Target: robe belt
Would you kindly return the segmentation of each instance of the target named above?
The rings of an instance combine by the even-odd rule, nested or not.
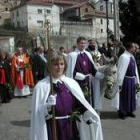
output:
[[[55,118],[56,120],[67,119],[71,117],[70,115],[65,115],[67,116],[56,116]],[[47,115],[46,118],[46,120],[52,119],[54,117],[51,115]]]
[[[125,76],[125,78],[132,78],[132,79],[137,77],[135,76]]]

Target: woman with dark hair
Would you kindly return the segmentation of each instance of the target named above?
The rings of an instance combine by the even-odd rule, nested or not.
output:
[[[72,79],[65,76],[64,76],[67,66],[66,62],[65,57],[63,54],[59,53],[53,53],[51,59],[51,65],[48,70],[49,74],[51,73],[52,77],[53,95],[50,92],[50,76],[48,76],[44,79],[38,82],[34,89],[33,94],[31,114],[31,135],[30,140],[53,140],[54,136],[54,131],[52,125],[52,109],[51,111],[52,106],[54,106],[55,112],[55,116],[54,118],[56,122],[56,132],[57,140],[94,140],[102,140],[102,131],[101,126],[100,119],[96,112],[94,110],[86,100],[81,89],[76,81]],[[75,119],[75,112],[78,119]]]

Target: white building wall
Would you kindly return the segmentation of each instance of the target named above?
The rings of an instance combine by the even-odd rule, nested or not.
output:
[[[14,48],[15,42],[14,41],[14,37],[10,36],[12,37],[0,37],[0,49],[1,49],[5,52],[14,52]]]
[[[60,10],[59,12],[60,8],[58,6],[54,5],[53,4],[52,11],[52,16],[51,14],[52,18],[51,20],[52,24],[52,32],[59,32],[60,28]]]
[[[103,2],[99,1],[95,4],[95,8],[97,12],[98,11],[106,13],[106,2],[103,0],[101,1]],[[108,14],[113,14],[113,2],[109,1],[108,2]]]
[[[40,29],[40,31],[44,30],[44,28],[45,18],[49,20],[51,23],[51,28],[52,32],[59,32],[60,24],[59,8],[56,6],[55,5],[51,6],[44,6],[38,5],[36,6],[32,5],[28,5],[27,9],[28,13],[28,29],[31,33],[32,32],[36,30],[39,31]],[[38,10],[42,10],[42,13],[38,13]],[[47,10],[51,12],[49,13],[48,13],[44,11],[48,11]]]
[[[19,27],[17,26],[22,27],[26,27],[28,22],[27,19],[27,7],[25,4],[24,6],[17,8],[16,9],[12,11],[10,17],[11,15],[11,22],[13,26],[14,24],[14,27]]]
[[[107,25],[106,18],[102,18],[96,17],[97,18],[93,18],[93,32],[94,32],[93,36],[94,34],[93,38],[96,38],[99,42],[104,43],[102,42],[106,42],[107,37],[106,28],[107,30]],[[114,32],[114,20],[113,19],[109,19],[109,25],[108,26],[110,30]]]
[[[20,27],[27,27],[28,31],[31,32],[39,32],[44,30],[45,14],[45,10],[47,10],[51,12],[47,14],[46,15],[46,19],[48,19],[51,23],[51,27],[52,32],[59,32],[60,24],[60,18],[59,11],[59,7],[55,5],[51,6],[35,5],[31,5],[31,4],[29,5],[25,5],[16,9],[11,12],[11,22],[14,23],[15,28],[16,26],[17,28],[19,23],[20,25]],[[42,13],[38,13],[38,10],[42,11]],[[17,16],[17,13],[19,13],[19,16]]]

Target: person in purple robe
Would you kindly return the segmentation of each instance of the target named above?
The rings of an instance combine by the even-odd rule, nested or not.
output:
[[[99,140],[103,140],[102,132],[101,128],[100,119],[96,112],[94,110],[86,100],[78,83],[74,80],[65,76],[64,77],[65,70],[66,72],[67,65],[64,54],[59,53],[55,53],[51,55],[51,65],[47,67],[48,69],[48,73],[52,76],[52,80],[50,80],[50,76],[48,76],[44,79],[38,82],[34,89],[33,94],[31,116],[31,135],[30,140],[54,140],[54,136],[56,136],[57,140],[94,140],[92,139]],[[54,106],[55,115],[53,120],[52,114],[53,116],[52,106]],[[53,123],[55,119],[55,121],[56,127],[55,125],[56,130],[56,134],[55,132]],[[92,128],[88,125],[93,125],[94,128]],[[91,132],[89,136],[86,132]],[[50,87],[53,87],[53,90],[50,90]],[[52,85],[51,83],[50,81],[52,81]]]
[[[99,94],[100,96],[100,86],[98,83],[97,88],[96,92],[93,85],[94,84],[93,81],[92,75],[93,76],[100,80],[104,78],[104,74],[100,73],[97,69],[93,61],[91,54],[87,51],[85,50],[86,46],[86,39],[84,37],[81,37],[77,38],[77,47],[74,52],[71,52],[67,57],[68,65],[67,76],[72,78],[76,80],[78,82],[84,93],[85,97],[90,104],[94,107],[94,94]]]
[[[119,100],[119,107],[118,114],[121,119],[125,119],[126,116],[133,117],[135,117],[136,105],[136,98],[135,87],[136,83],[139,83],[139,78],[136,63],[135,59],[133,55],[133,54],[135,51],[135,44],[131,42],[128,42],[126,46],[126,50],[120,57],[118,61],[118,79],[117,81],[120,89]]]

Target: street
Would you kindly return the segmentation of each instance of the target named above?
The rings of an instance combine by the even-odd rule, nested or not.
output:
[[[10,103],[6,104],[2,104],[2,106],[0,108],[0,140],[29,140],[30,113],[30,109],[31,99],[32,96],[28,96],[27,98],[23,98],[19,99],[20,98],[14,98]],[[137,110],[136,115],[137,115],[136,118],[128,118],[124,120],[120,120],[117,115],[117,112],[110,107],[110,103],[109,100],[104,99],[103,105],[104,107],[103,111],[101,113],[101,121],[102,123],[104,140],[140,140],[139,134],[140,130],[140,109]]]

